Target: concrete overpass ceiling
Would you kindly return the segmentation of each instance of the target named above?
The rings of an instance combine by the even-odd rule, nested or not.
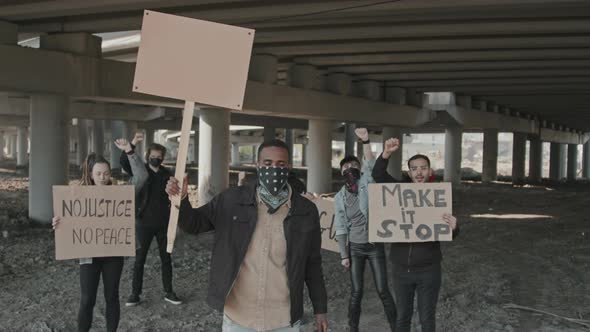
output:
[[[325,73],[348,73],[355,80],[375,80],[386,86],[409,88],[424,92],[449,91],[465,94],[579,130],[590,131],[590,0],[429,0],[373,1],[325,0],[320,1],[282,0],[278,6],[276,2],[259,0],[89,0],[83,1],[61,0],[49,1],[28,0],[24,1],[3,1],[0,5],[0,19],[19,24],[20,40],[28,40],[39,34],[61,32],[90,32],[99,34],[103,39],[103,57],[124,61],[135,61],[139,38],[142,9],[147,8],[185,16],[256,28],[255,53],[276,55],[279,59],[278,82],[288,81],[287,69],[294,63],[312,64]]]

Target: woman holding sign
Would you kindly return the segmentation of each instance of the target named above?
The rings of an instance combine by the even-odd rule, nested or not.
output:
[[[392,243],[390,257],[393,267],[393,284],[398,314],[396,325],[396,332],[410,332],[411,322],[414,310],[414,298],[417,293],[418,309],[422,332],[435,332],[435,314],[442,277],[441,268],[442,254],[440,248],[440,242],[436,241],[429,242],[416,242]],[[391,155],[399,149],[399,139],[391,138],[384,142],[384,150],[375,163],[372,174],[376,183],[394,183],[401,182],[387,173],[388,162]],[[422,155],[415,155],[408,160],[408,169],[409,182],[418,183],[432,182],[433,178],[429,157]],[[440,217],[444,223],[448,224],[452,231],[453,238],[458,235],[459,229],[456,217],[446,214]]]
[[[370,148],[370,143],[367,129],[360,128],[355,131],[364,144],[364,164],[362,173],[360,162],[356,157],[352,156],[345,157],[341,162],[341,172],[345,179],[345,185],[338,193],[335,198],[335,217],[334,222],[336,229],[336,238],[339,244],[343,267],[350,269],[351,285],[351,294],[349,306],[349,321],[350,331],[358,331],[361,311],[361,303],[364,285],[364,274],[366,263],[370,265],[377,290],[384,307],[385,313],[392,332],[394,328],[396,319],[396,309],[394,301],[387,284],[387,272],[384,245],[383,243],[370,243],[368,239],[368,184],[373,182],[371,174],[375,160]]]
[[[78,316],[78,331],[83,332],[89,331],[92,325],[93,311],[96,300],[98,287],[101,276],[103,280],[106,308],[105,318],[108,332],[113,332],[117,330],[120,316],[119,285],[124,263],[124,257],[97,257],[80,259],[80,280],[81,298]],[[111,175],[111,170],[109,162],[101,156],[91,153],[86,159],[83,166],[83,174],[80,185],[95,185],[100,186],[112,184]],[[114,143],[118,148],[128,153],[133,173],[130,183],[135,186],[135,193],[137,194],[147,179],[147,172],[140,158],[135,154],[127,140],[118,138]],[[53,229],[59,227],[60,217],[53,217]]]

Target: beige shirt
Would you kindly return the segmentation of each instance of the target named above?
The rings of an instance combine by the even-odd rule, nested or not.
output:
[[[240,326],[258,331],[265,331],[290,326],[290,294],[286,266],[287,250],[283,224],[290,208],[290,192],[289,200],[272,215],[267,212],[268,208],[258,197],[258,220],[248,249],[233,286],[225,302],[224,312],[229,318]]]

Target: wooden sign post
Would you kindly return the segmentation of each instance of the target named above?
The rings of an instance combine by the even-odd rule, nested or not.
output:
[[[133,186],[77,186],[53,186],[53,203],[54,215],[61,218],[60,225],[55,231],[56,256],[57,260],[80,258],[119,256],[135,256],[135,195]]]
[[[443,214],[452,214],[452,189],[450,183],[395,183],[391,184],[369,184],[369,242],[417,242],[440,241],[452,241],[452,232],[449,225],[442,220]]]
[[[182,184],[185,172],[189,141],[195,103],[210,105],[227,109],[242,110],[254,35],[254,30],[155,12],[145,10],[133,87],[133,91],[185,101],[180,139],[175,174],[175,178]],[[168,236],[167,252],[172,253],[177,228],[179,196],[172,199]]]

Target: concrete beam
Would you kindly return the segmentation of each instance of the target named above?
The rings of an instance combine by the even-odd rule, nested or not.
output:
[[[565,144],[584,144],[589,140],[590,136],[588,133],[582,134],[571,132],[562,131],[554,129],[546,128],[540,128],[539,132],[541,140],[547,142],[551,142]]]

